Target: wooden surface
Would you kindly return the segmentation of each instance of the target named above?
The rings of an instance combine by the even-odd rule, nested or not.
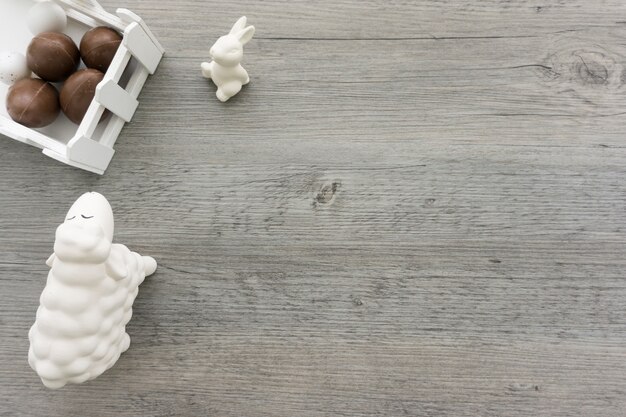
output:
[[[622,1],[436,1],[334,0],[209,1],[103,0],[106,8],[126,7],[142,15],[167,49],[166,58],[141,95],[139,111],[117,141],[115,158],[104,178],[66,167],[15,141],[0,140],[0,416],[626,416],[626,181],[626,4]],[[87,190],[100,191],[110,199],[116,215],[116,240],[159,261],[159,271],[141,287],[128,330],[133,344],[114,367],[93,382],[56,391],[46,390],[27,363],[28,334],[44,284],[55,230],[74,199]],[[200,77],[199,63],[207,58],[209,46],[243,13],[257,28],[256,38],[247,46],[244,60],[253,82],[226,105],[214,99],[215,87]]]

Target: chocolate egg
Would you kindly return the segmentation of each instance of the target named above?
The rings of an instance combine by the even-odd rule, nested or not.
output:
[[[122,36],[116,31],[107,27],[96,27],[85,33],[80,43],[80,53],[83,61],[88,68],[92,68],[104,72],[106,72],[112,61],[122,40]]]
[[[44,32],[34,37],[28,47],[27,52],[27,62],[30,69],[42,79],[51,82],[58,82],[67,79],[77,68],[80,62],[80,54],[77,47],[70,37],[64,34],[56,32]]]
[[[83,69],[75,73],[67,79],[62,88],[60,95],[60,100],[61,108],[66,116],[74,123],[80,124],[88,109],[95,95],[97,85],[102,81],[104,74],[98,70],[92,69]]]
[[[31,128],[38,128],[46,126],[50,124],[57,118],[60,109],[59,102],[59,95],[56,89],[50,84],[44,81],[37,79],[26,78],[15,82],[9,90],[6,99],[7,110],[11,118],[18,123]]]

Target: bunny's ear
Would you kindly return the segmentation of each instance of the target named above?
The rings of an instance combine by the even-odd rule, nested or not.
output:
[[[230,35],[238,32],[245,28],[247,23],[247,20],[246,16],[242,16],[242,17],[238,19],[236,23],[233,26],[230,31]]]
[[[255,27],[253,26],[248,26],[248,27],[240,31],[235,35],[240,41],[242,45],[244,45],[249,42],[252,38],[255,32]]]

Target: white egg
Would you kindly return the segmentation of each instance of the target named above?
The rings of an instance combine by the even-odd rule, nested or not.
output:
[[[11,85],[18,80],[25,78],[30,77],[31,72],[27,65],[27,61],[24,55],[16,52],[0,52],[0,82]]]
[[[50,1],[43,1],[32,6],[28,12],[27,19],[26,19],[29,30],[35,35],[45,32],[53,31],[56,32],[62,32],[67,27],[67,17],[65,12],[62,7],[57,4]]]

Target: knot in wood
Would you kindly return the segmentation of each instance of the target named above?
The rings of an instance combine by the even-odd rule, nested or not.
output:
[[[341,184],[341,181],[332,181],[334,182],[324,184],[321,188],[317,193],[314,199],[314,205],[319,204],[329,204],[333,199]]]
[[[610,50],[584,39],[565,37],[556,40],[552,46],[553,52],[547,56],[536,68],[541,82],[552,90],[555,95],[559,96],[559,102],[569,99],[574,101],[586,115],[596,114],[601,115],[615,113],[616,106],[626,106],[624,63],[626,59],[626,49],[616,45]],[[563,113],[570,110],[562,109]]]
[[[604,56],[600,55],[601,60],[597,60],[593,53],[585,53],[583,52],[577,55],[578,60],[574,61],[571,72],[576,75],[579,80],[582,84],[603,85],[607,85],[609,82],[609,68],[601,61],[607,61]]]
[[[547,81],[557,81],[560,83],[571,84],[578,88],[582,87],[592,89],[602,87],[614,89],[619,88],[622,84],[622,67],[615,58],[607,51],[603,50],[598,47],[597,49],[575,48],[561,50],[548,56],[540,70],[543,79]]]

